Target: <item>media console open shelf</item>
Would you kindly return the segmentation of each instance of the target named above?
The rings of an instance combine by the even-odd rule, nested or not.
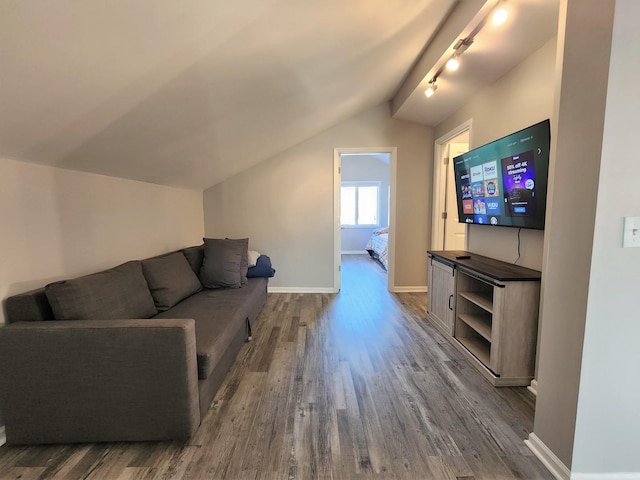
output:
[[[464,251],[429,251],[427,316],[434,324],[481,372],[494,386],[528,386],[534,374],[540,282],[540,272]],[[456,257],[469,256],[463,260]]]

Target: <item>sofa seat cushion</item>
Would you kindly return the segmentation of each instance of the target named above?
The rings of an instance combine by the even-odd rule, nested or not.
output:
[[[175,252],[170,254],[158,257],[147,259],[142,261],[142,269],[158,311],[161,312],[167,310],[182,300],[201,290],[202,286],[199,280],[182,252]]]
[[[45,287],[45,292],[56,320],[93,320],[149,318],[157,313],[155,305],[143,273],[140,261],[130,261],[108,270],[70,280],[52,283]]]
[[[190,318],[195,320],[197,362],[199,379],[207,379],[218,363],[234,337],[238,334],[238,329],[247,329],[247,319],[251,317],[251,313],[261,306],[264,299],[265,283],[253,278],[248,283],[237,289],[206,289],[187,298],[168,310],[158,314],[153,318],[166,318],[171,319]]]

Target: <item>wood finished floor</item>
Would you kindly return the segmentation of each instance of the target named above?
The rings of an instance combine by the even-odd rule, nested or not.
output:
[[[91,479],[95,480],[224,479],[453,479],[480,480],[553,478],[522,442],[533,428],[533,400],[525,388],[492,388],[425,319],[425,294],[387,294],[385,272],[365,256],[343,256],[343,288],[341,294],[269,294],[267,303],[254,327],[254,341],[246,343],[196,435],[187,442],[124,443],[0,448],[0,479]]]

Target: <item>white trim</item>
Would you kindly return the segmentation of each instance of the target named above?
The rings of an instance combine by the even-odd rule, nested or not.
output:
[[[369,253],[365,250],[353,250],[351,251],[342,251],[341,254],[344,255],[369,255]]]
[[[396,203],[397,181],[397,147],[392,147],[389,151],[391,155],[390,164],[390,208],[388,213],[389,217],[388,253],[387,264],[388,279],[387,288],[390,293],[395,287],[395,268],[396,264],[395,257],[396,231]]]
[[[530,433],[528,439],[524,441],[527,446],[544,465],[557,480],[571,480],[571,472],[562,462],[539,438],[535,433]]]
[[[622,473],[571,473],[571,480],[640,480],[640,473],[636,472],[629,473],[625,473],[621,472]]]
[[[389,217],[390,217],[389,227],[387,285],[388,291],[393,292],[395,283],[395,248],[396,214],[397,152],[397,147],[374,147],[370,148],[366,147],[350,148],[334,148],[334,244],[334,287],[333,292],[339,292],[341,279],[340,271],[341,259],[341,241],[340,208],[339,202],[340,197],[341,175],[340,169],[341,161],[341,154],[347,154],[386,153],[390,155],[390,186],[391,192]]]
[[[425,293],[429,290],[427,286],[395,286],[393,290],[393,293]]]
[[[340,207],[341,168],[341,159],[340,155],[341,151],[338,149],[334,149],[334,170],[333,201],[334,211],[333,215],[334,231],[334,271],[333,292],[340,292],[341,282],[341,242]]]
[[[338,293],[331,287],[274,287],[268,286],[268,293],[306,293],[317,294],[334,293]]]
[[[452,130],[435,140],[434,145],[434,160],[433,193],[433,209],[432,216],[433,222],[431,245],[431,250],[441,250],[444,248],[442,234],[444,230],[444,221],[441,215],[443,208],[441,200],[444,182],[441,170],[443,154],[443,150],[448,143],[454,138],[464,132],[469,130],[469,145],[472,146],[472,119],[469,119]],[[465,235],[465,250],[467,247],[467,235]],[[468,234],[468,228],[466,225],[465,228]]]
[[[533,395],[537,397],[537,392],[538,384],[536,379],[534,378],[531,382],[530,386],[527,387],[527,388]]]
[[[0,427],[0,447],[6,444],[6,433],[5,426],[1,426],[3,427]]]

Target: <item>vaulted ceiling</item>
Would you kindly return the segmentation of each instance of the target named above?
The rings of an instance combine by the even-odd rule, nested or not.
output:
[[[304,2],[297,0],[156,0],[152,1],[2,0],[0,9],[0,157],[144,181],[200,189],[207,188],[368,108],[390,100],[395,116],[434,126],[461,105],[475,89],[498,78],[554,34],[558,0],[509,0],[531,28],[513,26],[493,39],[488,32],[475,62],[476,76],[469,71],[464,81],[430,105],[424,103],[423,91],[426,78],[466,27],[498,0],[328,0]],[[506,56],[500,45],[514,50]]]

